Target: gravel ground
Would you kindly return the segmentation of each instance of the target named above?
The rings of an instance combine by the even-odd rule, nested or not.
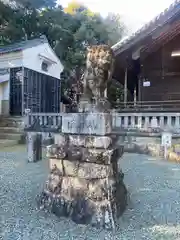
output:
[[[125,174],[125,183],[129,191],[130,199],[128,207],[122,218],[119,221],[116,231],[112,233],[102,230],[98,230],[85,226],[79,226],[66,219],[59,219],[52,215],[36,210],[36,206],[35,197],[41,190],[46,179],[48,170],[46,159],[37,163],[27,163],[27,156],[24,148],[5,148],[6,152],[0,151],[0,239],[7,240],[54,240],[58,239],[67,240],[93,240],[118,239],[131,240],[135,239],[139,240],[144,239],[180,239],[180,165],[173,163],[168,163],[148,156],[135,154],[127,154],[120,160],[120,164]]]

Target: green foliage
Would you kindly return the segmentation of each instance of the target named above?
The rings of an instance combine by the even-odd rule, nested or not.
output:
[[[55,7],[56,3],[56,0],[14,0],[16,1],[12,0],[9,0],[9,2],[16,2],[17,5],[20,6],[28,7],[31,6],[38,9],[40,8],[44,8],[51,7],[49,8]]]
[[[0,0],[0,29],[1,33],[0,40],[0,44],[3,45],[14,42],[37,37],[44,34],[47,37],[50,44],[65,67],[66,75],[65,73],[66,79],[63,84],[64,88],[65,89],[69,87],[68,81],[72,82],[76,82],[78,86],[85,66],[85,55],[87,46],[94,44],[107,44],[111,45],[117,42],[122,36],[124,28],[119,15],[110,14],[104,19],[99,13],[94,13],[85,6],[78,2],[74,1],[70,3],[66,9],[64,9],[60,6],[55,8],[55,0],[36,0],[31,1],[21,0],[17,0],[14,8],[10,5],[5,5]],[[79,87],[75,88],[79,90]]]
[[[119,83],[118,83],[114,80],[109,84],[108,89],[109,89],[108,92],[108,98],[113,108],[116,107],[117,103],[119,102],[123,102],[124,94],[124,90],[123,85],[122,85]]]

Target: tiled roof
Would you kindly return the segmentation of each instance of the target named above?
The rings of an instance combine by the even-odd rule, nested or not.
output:
[[[41,36],[40,38],[33,39],[31,40],[23,41],[12,44],[5,46],[1,47],[0,45],[0,54],[13,52],[15,51],[19,51],[29,48],[37,46],[43,43],[47,43],[48,41],[46,37],[45,36]]]
[[[176,0],[174,3],[169,6],[170,7],[166,9],[151,21],[145,25],[140,29],[138,31],[134,33],[123,41],[122,40],[118,43],[117,43],[111,48],[115,51],[122,52],[146,37],[151,34],[159,27],[161,27],[167,23],[172,19],[175,18],[179,13],[180,15],[180,0]]]
[[[153,40],[152,40],[150,44],[148,44],[142,49],[141,54],[143,58],[144,55],[144,57],[153,52],[158,50],[161,46],[166,44],[180,34],[180,20],[173,23],[170,28],[163,32],[157,37]]]

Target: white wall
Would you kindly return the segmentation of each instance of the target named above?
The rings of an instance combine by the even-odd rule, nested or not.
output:
[[[5,81],[7,82],[4,82],[0,85],[2,85],[2,100],[9,100],[9,81]]]
[[[38,72],[55,77],[56,78],[60,79],[60,75],[64,68],[59,59],[55,54],[51,48],[48,43],[41,43],[43,44],[34,47],[23,50],[23,51],[8,53],[0,55],[0,68],[10,68],[19,67],[23,66]],[[39,53],[40,54],[50,59],[57,63],[53,63],[49,68],[47,73],[41,69],[41,65],[43,60],[39,57]]]
[[[44,44],[24,50],[23,53],[23,66],[41,73],[52,76],[56,78],[60,79],[60,75],[63,70],[63,66],[58,58],[50,47],[48,43],[44,43]],[[46,72],[41,69],[41,65],[43,60],[39,57],[39,53],[40,54],[52,60],[57,63],[52,64],[48,69],[48,72]]]
[[[19,67],[23,66],[38,72],[55,77],[56,78],[60,79],[60,75],[63,70],[63,66],[60,61],[51,48],[48,43],[45,43],[22,51],[9,53],[4,54],[0,55],[0,68],[12,68]],[[1,100],[9,100],[9,74],[5,74],[7,75],[0,75],[0,114],[1,112]],[[44,72],[41,68],[42,61],[44,61],[39,57],[39,53],[40,54],[56,62],[56,64],[52,64],[48,70],[48,72]]]
[[[18,52],[16,52],[8,53],[0,55],[0,68],[11,68],[18,67],[22,66],[23,62],[22,60],[23,56],[22,52],[20,51]]]
[[[0,115],[2,112],[2,104],[1,99],[2,101],[2,94],[3,96],[2,91],[2,84],[0,84]]]
[[[9,81],[10,76],[9,72],[8,74],[2,75],[0,75],[0,83],[4,82]]]

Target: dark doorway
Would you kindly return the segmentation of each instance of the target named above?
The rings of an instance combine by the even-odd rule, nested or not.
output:
[[[30,69],[24,68],[25,69],[19,68],[14,68],[10,70],[10,109],[10,115],[15,116],[22,116],[25,109],[30,109],[32,113],[56,113],[60,112],[60,97],[61,89],[60,80],[52,77],[48,75],[37,72]]]
[[[21,67],[19,68],[14,68],[10,69],[10,79],[9,96],[9,109],[10,115],[15,116],[21,116],[22,114],[22,69]]]
[[[23,108],[26,109],[30,109],[32,113],[56,113],[60,112],[60,96],[61,92],[60,85],[60,80],[48,75],[37,72],[30,69],[24,68],[24,95],[23,93],[24,99],[24,103]]]

